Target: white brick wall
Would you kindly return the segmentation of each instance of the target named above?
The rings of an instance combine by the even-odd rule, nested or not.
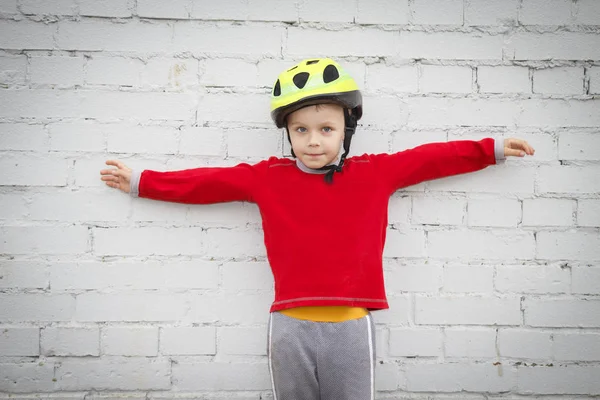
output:
[[[0,322],[0,395],[22,400],[45,396],[77,400],[206,398],[247,400],[272,399],[266,352],[268,309],[273,297],[273,281],[264,250],[259,209],[253,204],[234,203],[197,206],[132,199],[103,185],[98,177],[106,159],[119,158],[133,168],[162,170],[228,165],[290,153],[286,138],[269,120],[269,92],[278,73],[305,57],[326,56],[339,60],[355,78],[364,94],[364,113],[351,154],[396,152],[434,141],[522,137],[537,149],[535,157],[511,160],[475,173],[422,183],[395,193],[390,200],[384,267],[390,309],[372,313],[377,325],[376,398],[455,399],[585,398],[600,395],[600,33],[600,2],[596,0],[357,0],[347,1],[207,0],[62,0],[58,1],[0,0]]]

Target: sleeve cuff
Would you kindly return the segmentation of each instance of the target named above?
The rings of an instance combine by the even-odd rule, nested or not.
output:
[[[129,193],[131,197],[139,197],[139,184],[143,170],[141,172],[137,170],[132,170],[130,182],[130,193]]]
[[[505,157],[504,152],[504,141],[501,137],[500,139],[495,139],[495,156],[496,162],[503,161],[507,158]]]

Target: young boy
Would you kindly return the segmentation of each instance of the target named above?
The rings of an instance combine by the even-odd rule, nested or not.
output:
[[[275,299],[270,309],[268,353],[274,400],[343,400],[365,400],[374,398],[375,328],[369,311],[388,308],[383,281],[382,256],[386,232],[389,197],[398,189],[428,180],[479,170],[507,156],[534,155],[534,149],[525,141],[511,138],[498,143],[490,138],[479,141],[458,141],[428,144],[393,154],[375,154],[346,158],[357,123],[362,114],[362,98],[355,81],[332,59],[308,59],[281,73],[272,91],[271,114],[278,128],[286,128],[295,160],[273,157],[253,165],[244,163],[231,167],[208,167],[169,172],[133,171],[118,161],[109,160],[105,163],[118,168],[101,171],[102,179],[109,186],[136,196],[165,201],[203,204],[233,201],[257,202],[263,220],[264,240],[275,283]]]

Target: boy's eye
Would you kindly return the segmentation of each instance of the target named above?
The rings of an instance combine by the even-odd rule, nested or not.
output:
[[[302,133],[306,132],[306,128],[302,127],[298,127],[296,130],[297,132]]]
[[[324,132],[328,133],[332,131],[332,128],[330,127],[324,127],[323,130]]]

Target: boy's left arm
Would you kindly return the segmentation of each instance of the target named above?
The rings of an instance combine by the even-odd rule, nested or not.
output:
[[[524,140],[511,138],[503,140],[495,140],[490,137],[479,141],[464,140],[426,144],[407,150],[391,154],[379,154],[372,156],[379,171],[379,175],[389,187],[393,191],[425,181],[476,171],[497,163],[507,156],[518,156],[522,157],[526,154],[533,155],[535,150]]]

